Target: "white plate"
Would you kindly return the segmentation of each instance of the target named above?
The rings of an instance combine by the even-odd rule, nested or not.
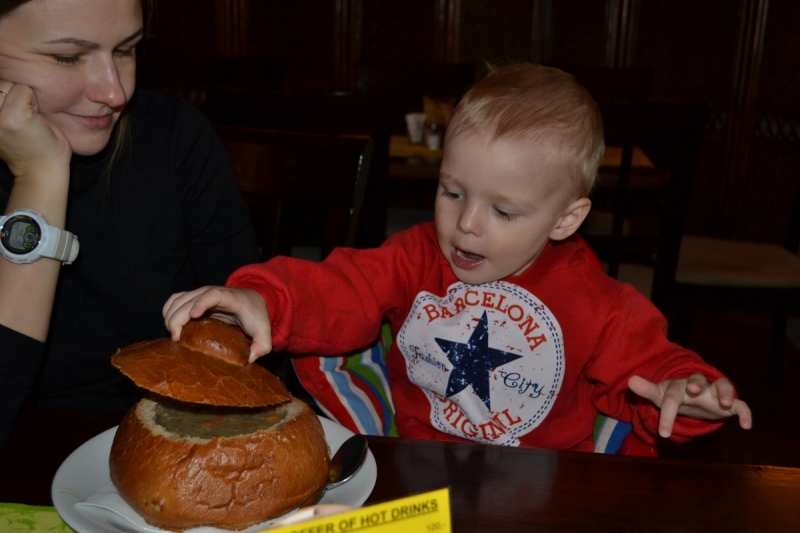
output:
[[[112,442],[117,429],[114,427],[94,437],[75,450],[60,466],[54,478],[51,490],[52,500],[59,515],[72,529],[79,533],[127,533],[120,529],[102,526],[87,518],[75,509],[74,504],[81,501],[110,483],[108,459]],[[377,476],[376,462],[369,449],[365,463],[356,475],[348,482],[325,493],[320,503],[340,503],[358,507],[364,503],[373,490]],[[346,439],[353,435],[351,431],[326,418],[320,418],[331,453],[335,452]]]

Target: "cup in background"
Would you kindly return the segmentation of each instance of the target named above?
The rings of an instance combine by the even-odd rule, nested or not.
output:
[[[420,144],[423,142],[423,138],[426,114],[419,112],[412,112],[405,115],[406,124],[411,144]]]

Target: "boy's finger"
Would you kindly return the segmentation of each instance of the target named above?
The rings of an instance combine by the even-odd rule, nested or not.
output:
[[[693,395],[698,395],[708,386],[708,382],[705,376],[701,373],[693,373],[688,379],[686,387],[687,392]]]
[[[744,429],[752,429],[752,413],[749,407],[746,403],[738,399],[734,401],[733,407],[733,411],[739,418],[740,427]]]
[[[186,292],[179,292],[171,295],[162,307],[162,315],[165,319],[168,318],[168,313],[174,301]]]
[[[639,396],[652,402],[659,406],[661,401],[661,394],[657,385],[637,375],[629,377],[628,386],[630,390]]]
[[[261,328],[252,335],[252,343],[250,347],[250,356],[249,360],[251,363],[260,357],[269,353],[272,351],[271,335],[268,327],[264,328]]]
[[[659,435],[667,439],[671,435],[674,423],[680,407],[682,405],[686,388],[686,380],[673,380],[664,392],[660,407],[661,414],[659,420]]]
[[[721,407],[725,409],[730,409],[734,404],[735,397],[734,396],[734,388],[732,383],[727,378],[721,378],[714,383],[717,390],[718,401]]]
[[[177,293],[172,295],[165,304],[166,311],[162,312],[165,318],[171,316],[181,307],[187,302],[192,300],[196,296],[208,291],[211,287],[205,286],[194,290]]]
[[[165,324],[170,334],[172,340],[175,342],[179,342],[182,328],[189,320],[187,310],[183,307],[179,307],[170,312],[165,320]]]
[[[271,332],[271,325],[268,320],[264,321],[254,320],[246,325],[246,329],[253,333],[251,335],[252,341],[250,352],[250,362],[254,362],[258,358],[271,352],[273,348]]]

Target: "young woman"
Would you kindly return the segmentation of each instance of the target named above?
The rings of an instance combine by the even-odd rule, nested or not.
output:
[[[133,342],[167,335],[159,310],[170,294],[202,285],[222,283],[235,268],[258,260],[255,241],[230,163],[210,124],[189,104],[135,88],[136,45],[145,35],[142,0],[0,0],[0,216],[6,216],[0,246],[0,444],[8,438],[13,421],[26,401],[43,408],[86,410],[126,410],[138,394],[108,362],[117,349]],[[25,241],[35,245],[37,230],[52,240],[61,237],[61,254],[46,250],[41,258],[32,262],[45,245],[25,249]]]

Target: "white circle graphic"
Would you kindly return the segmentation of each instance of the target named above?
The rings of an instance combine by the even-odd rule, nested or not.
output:
[[[431,424],[440,431],[478,442],[519,446],[519,437],[536,428],[550,411],[562,384],[565,366],[561,328],[550,310],[534,295],[514,284],[500,281],[479,285],[457,283],[450,286],[446,296],[439,297],[425,291],[418,295],[397,337],[398,346],[405,359],[409,379],[422,389],[431,404]]]

